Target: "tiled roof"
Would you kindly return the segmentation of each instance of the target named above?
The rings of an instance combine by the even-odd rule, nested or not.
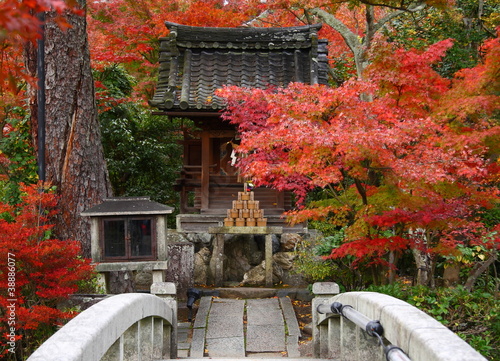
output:
[[[170,32],[168,36],[160,39],[160,65],[158,82],[155,94],[150,104],[160,109],[174,111],[218,110],[224,107],[223,100],[213,95],[215,91],[225,85],[234,85],[251,88],[267,88],[271,86],[285,87],[291,82],[299,82],[311,84],[327,84],[328,63],[327,58],[327,40],[318,39],[317,33],[321,25],[280,28],[212,28],[187,26],[166,22]]]
[[[101,203],[81,213],[82,216],[88,216],[92,217],[101,216],[114,216],[137,215],[150,215],[169,214],[173,212],[173,208],[150,200],[150,197],[112,197],[106,199]]]

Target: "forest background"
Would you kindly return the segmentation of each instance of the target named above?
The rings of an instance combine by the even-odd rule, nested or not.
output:
[[[48,257],[55,257],[56,240],[74,239],[66,253],[73,255],[56,270],[79,269],[57,286],[42,277],[37,284],[53,291],[32,290],[21,297],[18,342],[25,342],[14,357],[21,359],[52,329],[56,320],[67,319],[71,314],[46,311],[78,287],[78,280],[88,273],[88,263],[79,256],[88,256],[89,242],[78,214],[102,196],[150,195],[156,201],[177,206],[177,195],[173,190],[176,171],[182,167],[178,143],[186,120],[154,116],[147,102],[153,94],[158,64],[158,38],[167,35],[164,20],[195,26],[292,26],[323,22],[319,37],[329,39],[331,88],[295,84],[286,89],[258,90],[227,88],[218,93],[228,101],[227,120],[238,126],[241,136],[239,168],[257,184],[296,192],[297,210],[289,214],[290,222],[308,220],[324,237],[301,246],[296,267],[311,280],[335,280],[346,290],[370,288],[389,293],[411,302],[445,323],[492,360],[499,358],[498,254],[500,209],[498,204],[500,87],[500,4],[498,0],[432,1],[226,1],[130,1],[126,0],[78,2],[6,0],[0,7],[2,53],[0,60],[0,119],[3,131],[0,140],[1,195],[3,207],[1,255],[16,252],[20,288],[30,289],[29,274],[44,274],[42,262],[33,262],[42,246]],[[54,123],[47,130],[47,177],[56,197],[48,200],[27,185],[37,184],[38,128],[36,46],[44,21],[49,85],[47,111]],[[42,217],[34,210],[41,204],[59,210]],[[62,55],[75,53],[67,69],[61,66]],[[33,226],[29,234],[22,231],[27,222]]]

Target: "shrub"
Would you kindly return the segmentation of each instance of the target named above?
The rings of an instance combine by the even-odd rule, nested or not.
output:
[[[327,236],[319,236],[316,238],[302,241],[297,250],[297,257],[295,261],[295,271],[303,276],[310,283],[335,280],[343,291],[350,291],[364,287],[369,282],[369,278],[362,268],[360,269],[354,265],[355,258],[352,256],[336,259],[326,259],[325,256],[329,255],[332,249],[338,247],[344,240],[344,230],[327,229],[328,225],[324,222],[316,222],[314,225],[316,229],[321,230],[323,234],[327,234]]]

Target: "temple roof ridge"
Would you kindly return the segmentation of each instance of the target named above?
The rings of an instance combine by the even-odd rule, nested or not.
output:
[[[166,21],[165,23],[167,27],[178,42],[192,42],[196,43],[203,42],[214,43],[212,42],[226,43],[233,42],[238,44],[243,43],[268,42],[272,41],[277,42],[302,42],[307,41],[321,29],[322,24],[307,25],[299,26],[273,28],[269,27],[205,27],[184,25]]]
[[[169,112],[204,111],[216,112],[224,108],[224,100],[214,95],[216,90],[226,85],[233,85],[250,88],[286,87],[290,82],[299,82],[309,84],[328,84],[328,74],[327,41],[318,38],[318,32],[321,28],[322,24],[275,28],[253,27],[224,28],[192,26],[165,22],[170,32],[168,36],[160,38],[160,65],[157,88],[150,105]]]

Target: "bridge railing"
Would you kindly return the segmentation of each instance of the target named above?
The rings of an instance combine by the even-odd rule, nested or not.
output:
[[[313,292],[316,296],[312,303],[314,358],[330,358],[353,361],[378,361],[410,359],[412,361],[487,361],[477,351],[441,323],[410,304],[390,296],[373,292],[350,292],[339,294],[338,284],[333,283],[318,283],[313,286]],[[377,332],[382,333],[381,338],[375,337]],[[377,321],[382,327],[378,332],[377,325]]]
[[[39,347],[27,360],[31,361],[145,361],[176,358],[177,354],[176,330],[177,326],[177,308],[175,298],[175,284],[159,283],[152,286],[152,294],[155,287],[160,295],[132,293],[116,295],[103,300],[76,316]]]

